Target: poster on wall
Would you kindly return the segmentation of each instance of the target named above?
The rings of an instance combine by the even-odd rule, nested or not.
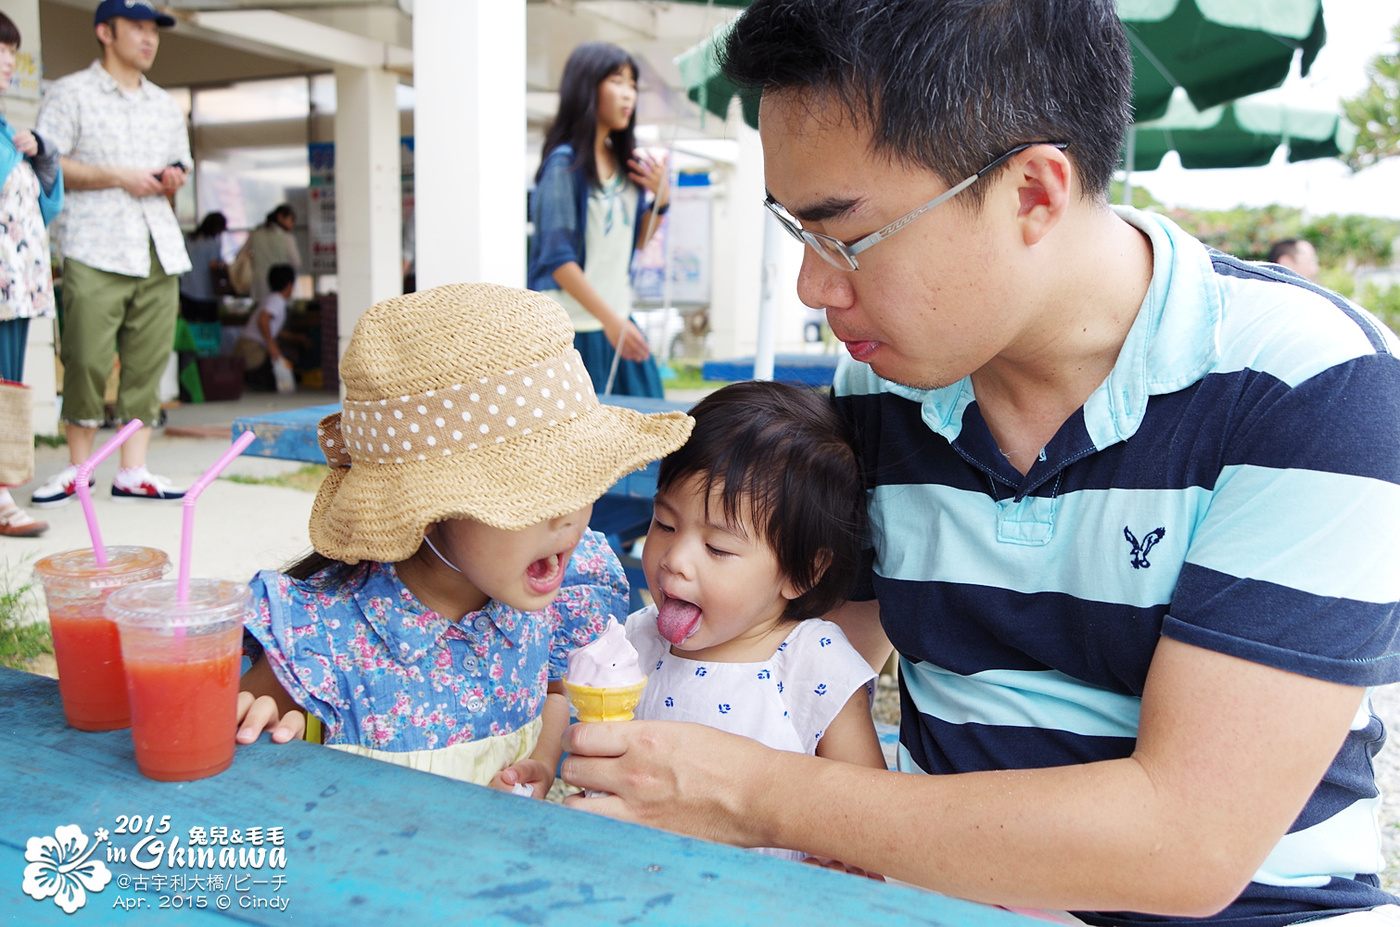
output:
[[[42,66],[36,53],[28,51],[16,51],[15,56],[15,65],[9,87],[4,96],[39,101],[41,94],[40,78]]]
[[[637,253],[634,264],[634,291],[639,305],[662,305],[666,302],[665,281],[668,249],[671,282],[670,303],[677,306],[709,305],[710,297],[710,280],[711,190],[708,173],[700,174],[681,174],[672,194],[670,207],[661,226],[642,251]]]
[[[308,150],[310,174],[308,194],[308,234],[310,250],[310,271],[314,276],[336,274],[336,228],[334,164],[335,160],[334,143],[310,143]],[[414,139],[408,137],[400,139],[402,216],[406,226],[412,222],[414,200],[413,165]],[[406,236],[405,249],[407,253],[411,237]]]
[[[310,175],[308,197],[309,272],[315,276],[336,274],[336,240],[334,174],[334,143],[311,143],[308,150]]]

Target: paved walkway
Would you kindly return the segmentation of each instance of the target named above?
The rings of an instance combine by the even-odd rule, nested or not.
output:
[[[309,549],[307,524],[314,495],[303,491],[275,486],[239,484],[222,478],[205,489],[197,504],[191,566],[192,575],[246,581],[259,569],[278,568]],[[189,486],[229,445],[234,417],[337,401],[337,395],[330,392],[301,392],[287,397],[276,394],[246,394],[242,401],[186,405],[168,410],[168,424],[153,435],[148,460],[150,468],[181,486]],[[27,498],[38,484],[68,464],[67,447],[36,448],[36,479],[13,493],[34,517],[50,522],[50,530],[34,539],[0,538],[0,566],[9,574],[0,580],[12,584],[16,573],[27,576],[36,560],[51,553],[91,546],[85,519],[77,501],[56,509],[30,509]],[[118,463],[115,454],[97,468],[93,499],[104,543],[152,545],[169,553],[173,564],[179,553],[183,507],[180,503],[114,502],[109,488]],[[298,469],[298,463],[243,456],[233,461],[223,474],[265,478]],[[112,430],[98,431],[98,446],[112,436]]]

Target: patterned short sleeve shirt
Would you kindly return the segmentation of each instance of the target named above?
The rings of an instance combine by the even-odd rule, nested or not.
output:
[[[64,157],[85,164],[106,167],[141,168],[156,174],[175,162],[189,169],[192,163],[185,117],[172,96],[143,77],[139,89],[128,95],[96,60],[88,68],[55,81],[43,98],[35,130]],[[177,220],[165,196],[134,197],[118,186],[104,189],[67,191],[64,211],[52,228],[63,256],[104,271],[138,277],[149,276],[151,241],[166,274],[180,274],[192,269]]]

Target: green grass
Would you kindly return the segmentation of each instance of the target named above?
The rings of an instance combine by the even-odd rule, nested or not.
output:
[[[36,620],[31,593],[37,584],[29,577],[29,565],[23,562],[16,565],[4,560],[0,565],[0,665],[25,670],[28,661],[35,657],[54,652],[48,622]]]
[[[328,466],[317,464],[305,464],[296,470],[270,477],[228,476],[223,478],[231,482],[244,484],[280,486],[314,493],[318,490],[322,481],[329,471]]]
[[[664,380],[663,384],[666,389],[684,390],[707,389],[717,389],[727,384],[719,381],[709,381],[702,379],[702,367],[694,364],[672,363],[671,367],[677,375],[673,378]]]

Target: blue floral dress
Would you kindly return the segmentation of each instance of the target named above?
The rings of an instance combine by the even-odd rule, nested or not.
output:
[[[588,530],[568,565],[561,590],[552,604],[539,612],[522,612],[495,601],[453,623],[424,606],[400,581],[392,563],[362,562],[345,582],[334,588],[263,570],[251,582],[255,612],[246,621],[249,655],[261,653],[288,694],[324,727],[323,743],[336,748],[484,785],[504,767],[530,755],[537,741],[548,682],[563,679],[568,652],[597,638],[610,616],[625,615],[629,589],[621,565],[601,534]]]

